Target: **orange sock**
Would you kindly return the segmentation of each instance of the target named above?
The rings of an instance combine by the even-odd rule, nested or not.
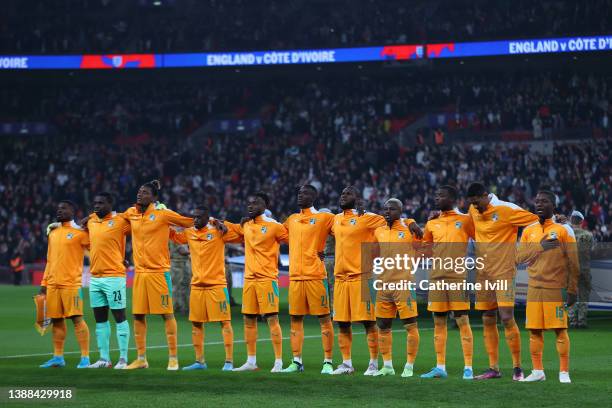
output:
[[[374,325],[369,328],[370,329],[366,328],[367,342],[370,356],[370,360],[378,360],[379,349],[378,348],[378,328]]]
[[[204,362],[203,358],[204,344],[203,346],[204,340],[204,329],[203,325],[197,326],[192,324],[192,342],[194,347],[195,355],[195,361],[203,363]]]
[[[468,367],[472,367],[473,353],[473,335],[469,321],[469,315],[463,315],[455,319],[460,331],[461,342],[464,359],[464,365]]]
[[[223,339],[225,352],[225,361],[229,362],[233,362],[233,345],[234,339],[233,330],[230,320],[221,322]]]
[[[392,333],[391,329],[379,329],[378,338],[379,345],[379,349],[384,361],[392,361]]]
[[[352,338],[352,329],[350,326],[344,330],[340,329],[338,336],[338,342],[342,357],[344,361],[351,360]]]
[[[521,342],[520,331],[514,319],[504,322],[505,332],[505,337],[512,356],[513,367],[521,367]]]
[[[256,318],[246,317],[244,319],[244,335],[247,348],[247,356],[256,356],[257,329],[257,322]]]
[[[147,327],[146,318],[141,319],[143,320],[134,319],[134,336],[137,350],[138,358],[144,358],[146,354],[146,343]]]
[[[543,357],[544,341],[543,334],[542,330],[530,330],[530,352],[532,361],[532,365],[534,370],[543,370]]]
[[[445,365],[446,350],[447,338],[447,315],[442,316],[434,315],[434,345],[436,356],[436,361],[437,365],[441,366]]]
[[[54,320],[52,326],[52,335],[54,350],[54,356],[63,356],[64,352],[64,346],[66,334],[66,328],[65,319],[59,320]]]
[[[407,331],[407,363],[412,364],[415,362],[419,346],[420,340],[420,335],[418,329],[417,322],[404,325],[404,326]]]
[[[268,324],[270,332],[270,335],[272,343],[275,356],[275,359],[282,359],[282,330],[277,315],[268,317]]]
[[[164,320],[165,324],[165,329],[167,340],[169,357],[177,357],[177,325],[176,321],[174,317]]]
[[[569,363],[570,341],[567,329],[557,329],[556,332],[557,337],[556,344],[557,351],[559,355],[560,361],[560,372],[569,372]]]
[[[291,328],[290,336],[290,340],[292,351],[293,356],[300,358],[302,357],[302,349],[303,347],[304,335],[303,318],[295,319],[291,318],[290,328]]]
[[[482,315],[483,327],[483,333],[485,346],[489,359],[489,367],[498,370],[499,368],[499,334],[497,326],[497,316],[495,315],[491,316],[487,315]]]
[[[333,324],[330,317],[325,318],[327,319],[320,321],[322,339],[322,343],[324,354],[324,358],[327,360],[331,360],[333,356],[334,332]]]
[[[79,322],[74,325],[75,335],[80,348],[82,358],[83,357],[89,357],[89,347],[90,335],[89,330],[87,325],[82,318]]]

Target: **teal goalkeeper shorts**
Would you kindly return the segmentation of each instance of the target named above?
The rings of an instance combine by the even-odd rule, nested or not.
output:
[[[106,306],[112,309],[126,309],[126,277],[92,277],[90,280],[90,285],[89,289],[90,293],[90,300],[92,308],[102,307]]]

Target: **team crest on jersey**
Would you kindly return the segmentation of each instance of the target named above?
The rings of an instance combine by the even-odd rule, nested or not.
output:
[[[66,237],[66,238],[70,240],[71,239],[74,237],[73,233],[68,233]]]
[[[461,229],[462,225],[463,224],[459,221],[456,221],[455,224],[455,228],[457,229]]]
[[[498,221],[499,217],[497,213],[493,213],[492,218],[493,221],[496,222]]]
[[[152,214],[149,216],[149,220],[153,221],[155,220],[155,216],[156,215]]]
[[[550,232],[550,239],[557,239],[558,237],[557,233],[553,231],[554,232]]]
[[[114,226],[114,222],[115,221],[111,220],[108,222],[108,226],[110,227]]]
[[[208,233],[206,236],[206,239],[209,241],[213,239],[213,235],[212,233]]]
[[[309,220],[309,224],[314,225],[316,222],[315,218],[310,218]]]
[[[357,220],[358,219],[353,218],[350,220],[350,224],[354,226],[355,224],[356,226]]]
[[[264,234],[267,232],[267,228],[266,226],[262,226],[261,229],[261,233]]]
[[[398,233],[398,237],[399,239],[403,239],[405,237],[405,233],[403,231],[399,231]]]

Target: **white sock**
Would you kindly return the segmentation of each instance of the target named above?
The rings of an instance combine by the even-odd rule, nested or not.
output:
[[[347,359],[349,360],[343,360],[343,364],[348,365],[346,366],[352,367],[352,359]]]
[[[392,361],[393,360],[383,360],[383,362],[384,366],[388,367],[392,367],[393,366]]]
[[[370,359],[369,364],[378,367],[378,359]]]
[[[324,363],[332,363],[332,359],[329,359],[325,358],[324,361]]]
[[[405,365],[405,368],[408,368],[413,369],[413,364],[407,362]]]
[[[278,365],[282,366],[283,364],[283,360],[281,359],[275,359],[274,365],[276,365],[274,366]]]
[[[298,363],[301,364],[302,364],[302,358],[300,357],[294,357],[293,360]]]
[[[532,370],[532,373],[538,375],[544,374],[544,371],[542,370],[534,370],[536,369]]]
[[[472,370],[472,366],[464,366],[464,369],[468,369]]]
[[[441,370],[446,371],[445,366],[445,364],[437,364],[437,366],[436,367]]]
[[[247,356],[247,363],[254,365],[256,365],[256,356]]]

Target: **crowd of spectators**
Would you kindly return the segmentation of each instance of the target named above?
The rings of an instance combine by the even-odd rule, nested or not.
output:
[[[168,52],[333,47],[341,47],[408,43],[469,41],[515,37],[607,34],[612,16],[612,0],[571,1],[565,0],[494,2],[483,0],[415,0],[410,2],[399,0],[269,0],[263,1],[235,0],[75,0],[52,2],[41,0],[9,0],[0,21],[0,49],[2,53]]]
[[[7,257],[14,248],[22,249],[28,260],[44,257],[46,242],[43,236],[45,226],[54,218],[56,200],[67,198],[79,204],[81,216],[90,210],[94,192],[111,191],[117,198],[116,210],[123,210],[134,203],[138,186],[154,178],[163,181],[161,200],[173,209],[188,212],[198,203],[206,202],[215,216],[238,221],[245,212],[246,195],[259,189],[269,192],[272,198],[271,211],[280,221],[296,209],[296,188],[303,183],[311,183],[321,191],[317,206],[337,210],[339,194],[345,185],[357,185],[369,210],[378,212],[386,198],[397,197],[404,201],[404,214],[423,223],[433,206],[433,193],[438,185],[451,182],[463,192],[470,181],[483,180],[499,196],[531,209],[533,196],[540,186],[549,186],[559,195],[559,211],[568,214],[575,208],[585,213],[588,227],[598,240],[611,241],[610,137],[563,144],[542,150],[526,145],[479,144],[401,145],[391,123],[419,109],[432,109],[450,105],[485,111],[487,106],[517,108],[522,102],[525,119],[514,124],[530,129],[530,119],[546,103],[551,113],[563,116],[565,126],[596,126],[595,115],[608,114],[609,78],[582,76],[510,79],[508,85],[482,75],[479,79],[464,76],[455,78],[432,78],[417,84],[396,84],[374,79],[243,83],[154,83],[90,84],[86,86],[37,85],[31,89],[8,87],[2,94],[6,108],[3,120],[48,120],[57,131],[49,136],[24,135],[0,138],[0,257]],[[259,117],[262,124],[257,132],[222,134],[193,132],[208,120],[224,115],[234,118]]]

